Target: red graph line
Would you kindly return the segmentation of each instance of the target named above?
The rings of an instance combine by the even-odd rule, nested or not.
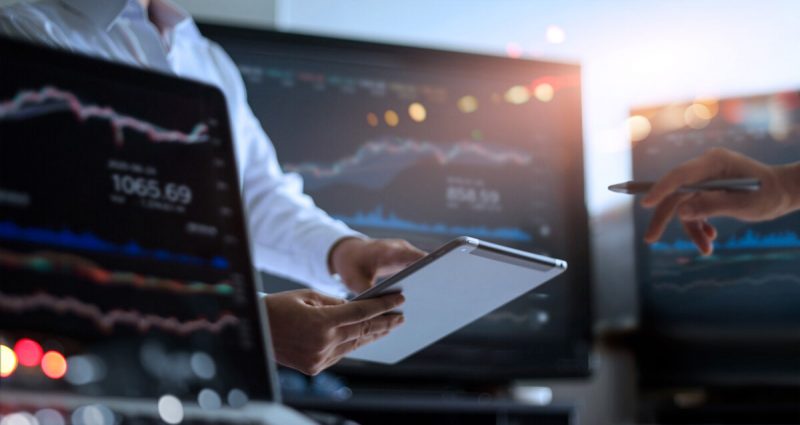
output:
[[[467,154],[477,155],[488,162],[499,165],[505,164],[524,165],[531,163],[531,157],[526,154],[508,151],[499,151],[484,144],[469,142],[463,142],[448,146],[442,146],[427,142],[419,142],[411,140],[406,140],[399,142],[384,141],[376,142],[370,142],[360,147],[354,155],[342,159],[329,166],[312,163],[306,163],[295,165],[286,163],[283,168],[288,172],[295,172],[303,174],[311,174],[317,177],[330,177],[342,174],[349,168],[355,167],[366,162],[371,158],[382,154],[397,155],[409,154],[426,155],[432,155],[441,166],[450,163]]]
[[[24,269],[42,273],[62,273],[74,275],[100,285],[119,286],[129,286],[146,290],[158,290],[175,293],[198,293],[224,295],[233,295],[234,289],[227,280],[215,284],[193,281],[189,282],[152,276],[147,276],[131,272],[108,270],[83,257],[65,253],[53,252],[38,252],[30,254],[22,254],[0,249],[0,266],[13,269]]]
[[[112,107],[82,103],[78,97],[71,93],[52,86],[45,86],[38,90],[22,90],[13,99],[0,103],[0,118],[8,116],[12,117],[25,114],[40,115],[54,112],[53,108],[45,108],[48,102],[63,103],[70,109],[79,121],[84,121],[94,118],[105,119],[109,122],[113,130],[115,143],[121,147],[124,143],[124,130],[128,128],[142,133],[153,142],[201,143],[208,140],[208,127],[202,123],[197,123],[189,133],[172,130],[164,129],[154,124],[129,116],[118,113]]]
[[[46,293],[18,296],[5,294],[0,292],[0,310],[16,313],[23,313],[34,310],[45,309],[61,314],[72,314],[93,321],[98,328],[105,332],[111,332],[117,325],[127,325],[135,327],[139,332],[145,332],[153,328],[180,335],[185,335],[200,331],[207,331],[213,333],[220,333],[225,327],[237,325],[240,321],[237,317],[229,313],[223,313],[218,319],[211,321],[204,318],[199,318],[186,321],[182,321],[174,317],[166,317],[150,314],[145,314],[135,310],[115,309],[104,313],[98,306],[80,301],[71,297],[62,298]]]

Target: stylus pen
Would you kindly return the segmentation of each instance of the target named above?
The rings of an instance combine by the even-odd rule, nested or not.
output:
[[[689,185],[682,186],[676,191],[682,193],[688,193],[706,191],[716,191],[720,190],[725,191],[751,192],[759,190],[761,186],[760,180],[751,178],[738,178],[736,179],[728,179],[710,180]],[[611,185],[608,189],[615,192],[627,194],[640,194],[647,193],[655,184],[655,182],[639,181],[628,181],[628,182]]]

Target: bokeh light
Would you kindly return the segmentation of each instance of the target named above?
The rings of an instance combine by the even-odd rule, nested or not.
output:
[[[387,125],[391,127],[396,127],[399,123],[399,115],[393,110],[387,110],[384,114],[384,119]]]
[[[190,365],[193,372],[199,378],[208,380],[214,378],[216,374],[216,364],[211,356],[204,352],[200,351],[193,353],[190,359]]]
[[[506,92],[504,97],[506,101],[512,104],[519,105],[526,103],[530,100],[530,92],[525,86],[517,85],[512,87]]]
[[[248,403],[249,399],[248,395],[243,391],[239,389],[235,388],[229,391],[227,397],[227,401],[230,406],[235,408],[239,408],[244,406]]]
[[[514,42],[508,42],[506,45],[506,53],[508,57],[513,58],[520,58],[523,53],[523,49],[518,43]]]
[[[202,409],[209,410],[214,410],[222,408],[222,402],[221,398],[217,392],[213,390],[208,388],[203,388],[199,393],[197,398],[198,404]]]
[[[92,355],[78,355],[67,358],[67,373],[64,378],[70,383],[74,385],[85,385],[90,383],[97,382],[105,378],[107,369],[103,360],[96,356]]]
[[[479,103],[476,97],[471,95],[465,95],[460,98],[457,102],[457,106],[460,111],[464,113],[472,113],[476,111],[479,107]]]
[[[427,114],[426,108],[420,102],[415,102],[410,104],[408,109],[408,113],[411,119],[416,122],[422,122],[426,120]]]
[[[0,421],[0,425],[38,425],[37,421],[35,417],[29,413],[25,412],[16,412],[5,415]]]
[[[114,425],[116,421],[115,413],[107,406],[99,404],[94,404],[80,407],[73,412],[71,416],[72,420],[72,425]]]
[[[792,118],[793,109],[788,109],[777,95],[770,98],[768,105],[768,133],[777,141],[785,141],[789,139],[793,129],[793,116]]]
[[[184,415],[184,410],[181,401],[176,397],[172,395],[165,395],[158,399],[158,411],[161,419],[170,424],[177,424],[183,421]]]
[[[719,112],[720,107],[719,106],[719,100],[712,98],[697,98],[694,103],[703,105],[707,108],[710,114],[711,118],[713,118],[717,116]]]
[[[377,115],[375,113],[371,112],[369,113],[368,113],[366,117],[368,125],[372,127],[377,127],[379,123],[379,119]]]
[[[15,352],[9,347],[5,345],[0,345],[0,377],[4,378],[8,377],[13,374],[16,369],[18,365],[18,361]]]
[[[704,104],[695,103],[686,108],[684,115],[684,119],[687,126],[694,129],[701,129],[707,126],[712,118],[711,112]]]
[[[555,91],[552,85],[547,83],[542,83],[537,85],[534,89],[534,95],[536,99],[542,102],[549,102],[554,98]]]
[[[43,354],[43,350],[40,344],[28,338],[21,339],[15,344],[14,349],[19,362],[22,366],[33,367],[38,366],[41,361]]]
[[[555,44],[562,44],[566,39],[566,34],[563,28],[557,25],[549,25],[546,29],[545,33],[545,37],[548,43]]]
[[[653,129],[649,119],[641,115],[635,115],[627,119],[627,124],[631,141],[636,142],[642,141],[648,137]]]
[[[58,411],[54,409],[49,408],[45,408],[37,411],[34,415],[40,425],[65,425],[66,422],[64,416]]]
[[[68,368],[66,359],[61,353],[54,351],[49,351],[44,354],[41,360],[41,366],[42,370],[46,376],[52,379],[61,379],[66,373]]]

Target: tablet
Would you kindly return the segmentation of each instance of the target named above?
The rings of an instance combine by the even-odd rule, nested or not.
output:
[[[545,283],[566,270],[567,265],[565,261],[534,254],[468,237],[461,237],[450,242],[391,277],[357,296],[353,301],[371,298],[393,292],[402,292],[406,300],[402,308],[406,322],[383,338],[359,348],[348,354],[348,358],[388,364],[395,364],[442,338]]]

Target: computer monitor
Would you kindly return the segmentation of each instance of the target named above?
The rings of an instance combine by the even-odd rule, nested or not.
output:
[[[275,400],[277,394],[268,359],[268,335],[262,328],[265,308],[258,302],[239,190],[239,181],[224,98],[216,88],[178,78],[0,38],[0,214],[0,348],[2,352],[0,415],[11,415],[7,403],[44,404],[43,418],[13,423],[52,425],[62,423],[113,425],[112,410],[140,400],[143,406],[156,408],[165,422],[176,423],[193,408],[213,417],[215,412],[248,410],[254,402]],[[91,401],[93,408],[59,415],[76,400]],[[144,415],[147,411],[137,408],[132,415]]]
[[[800,381],[800,268],[797,263],[800,256],[800,215],[794,214],[762,223],[749,223],[728,219],[711,219],[719,231],[713,256],[700,256],[676,220],[670,224],[660,242],[648,246],[641,240],[652,213],[637,206],[635,212],[638,274],[643,338],[639,362],[642,367],[643,382],[654,385],[670,384],[745,385],[797,385]],[[635,109],[634,134],[643,140],[633,143],[633,173],[636,180],[656,180],[673,167],[714,147],[724,147],[769,164],[780,164],[800,160],[800,92],[784,92],[766,95],[680,103]]]
[[[589,273],[587,219],[584,199],[580,67],[576,65],[505,58],[228,27],[204,25],[200,31],[226,49],[241,70],[252,109],[276,147],[284,171],[301,175],[306,193],[334,217],[372,237],[403,238],[428,251],[458,236],[467,235],[568,260],[570,270],[550,283],[469,326],[398,365],[379,367],[345,362],[337,371],[383,377],[449,377],[461,380],[495,381],[538,376],[576,376],[588,373],[590,344],[588,283]],[[266,279],[267,291],[286,287],[274,277]],[[486,285],[502,285],[502,275]]]

